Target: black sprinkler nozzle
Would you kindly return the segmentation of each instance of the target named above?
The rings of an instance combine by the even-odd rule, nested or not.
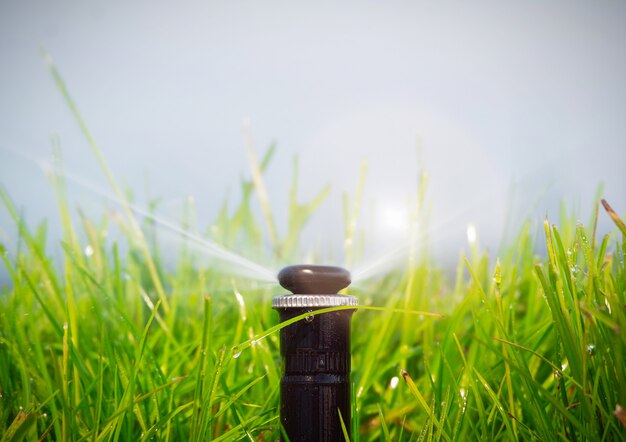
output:
[[[285,268],[280,271],[278,275],[278,280],[281,286],[295,294],[336,294],[342,289],[347,287],[351,282],[351,278],[350,274],[347,270],[340,267],[315,265],[294,265]]]
[[[357,305],[356,297],[336,294],[350,284],[350,272],[339,267],[304,265],[285,267],[278,275],[279,282],[286,289],[292,291],[293,295],[279,296],[273,299],[273,308],[279,312],[281,322],[303,314],[334,306],[354,306],[355,309],[342,310],[309,316],[282,329],[280,333],[281,354],[283,362],[283,376],[281,380],[281,397],[280,412],[282,431],[292,442],[344,441],[340,417],[342,418],[349,436],[351,432],[351,395],[350,374],[351,364],[350,341],[350,321]]]

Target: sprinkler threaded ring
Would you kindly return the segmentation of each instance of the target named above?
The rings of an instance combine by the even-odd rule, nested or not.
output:
[[[330,295],[286,295],[274,297],[272,300],[272,308],[294,308],[313,307],[318,308],[342,306],[357,306],[358,302],[356,297],[352,296],[334,294]]]

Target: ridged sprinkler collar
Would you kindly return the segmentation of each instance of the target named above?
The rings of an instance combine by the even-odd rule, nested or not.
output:
[[[272,299],[272,308],[291,308],[314,307],[325,307],[348,306],[358,306],[358,302],[356,297],[352,296],[340,295],[337,294],[333,295],[289,295],[279,296]]]

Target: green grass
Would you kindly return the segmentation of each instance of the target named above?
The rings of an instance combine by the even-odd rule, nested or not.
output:
[[[17,251],[0,250],[13,284],[0,295],[0,425],[2,440],[276,440],[281,433],[278,417],[280,370],[278,315],[271,309],[271,298],[282,292],[277,286],[237,277],[204,262],[190,238],[182,242],[174,270],[165,265],[152,219],[136,216],[124,191],[119,187],[55,68],[51,66],[58,84],[107,177],[121,210],[94,220],[70,211],[62,172],[53,176],[64,231],[62,243],[48,246],[45,223],[29,230],[6,191],[1,193],[4,207],[12,215],[19,238]],[[538,257],[531,223],[526,223],[508,249],[499,256],[489,256],[476,247],[460,258],[456,280],[449,281],[427,254],[412,249],[404,267],[350,289],[364,307],[353,318],[353,440],[626,440],[626,380],[626,266],[626,230],[618,215],[607,208],[617,227],[612,236],[595,237],[598,209],[590,227],[576,224],[570,216],[562,216],[560,229],[546,221],[543,234],[548,256]],[[289,229],[282,238],[274,226],[269,198],[262,192],[262,219],[257,219],[250,203],[262,186],[263,173],[274,152],[272,147],[260,161],[250,154],[253,181],[242,183],[242,199],[235,208],[225,206],[211,227],[212,239],[226,248],[241,250],[261,262],[289,262],[297,256],[299,232],[328,192],[326,186],[310,204],[297,201],[297,167],[290,195]],[[345,196],[346,243],[348,260],[357,260],[362,239],[357,230],[359,191],[354,199]],[[424,177],[414,211],[414,223],[423,223]],[[271,252],[265,252],[263,231],[271,230]],[[124,240],[111,241],[105,232],[120,231]],[[182,227],[195,223],[190,206]],[[61,250],[61,263],[50,257]]]

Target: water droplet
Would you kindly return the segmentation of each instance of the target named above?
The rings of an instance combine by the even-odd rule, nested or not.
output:
[[[312,315],[310,315],[306,317],[305,320],[305,321],[310,323],[311,322],[314,320],[314,316]]]
[[[63,329],[66,330],[68,329],[68,324],[66,321],[63,325]]]
[[[587,350],[589,355],[592,356],[595,354],[595,345],[591,344],[587,346]]]
[[[233,355],[233,359],[235,359],[239,358],[240,354],[241,356],[241,351],[239,351]]]
[[[472,245],[476,243],[477,239],[477,230],[474,224],[468,224],[467,229],[467,239],[469,244]]]
[[[567,253],[568,255],[572,255],[572,253],[573,253],[571,249],[568,248]]]
[[[93,255],[94,251],[93,247],[91,245],[87,245],[85,248],[84,252],[87,257],[89,257]]]
[[[395,389],[398,385],[399,381],[399,378],[397,376],[393,376],[390,382],[390,387],[391,389]]]
[[[250,346],[254,346],[257,345],[258,341],[256,340],[252,340],[250,344],[252,345]]]

